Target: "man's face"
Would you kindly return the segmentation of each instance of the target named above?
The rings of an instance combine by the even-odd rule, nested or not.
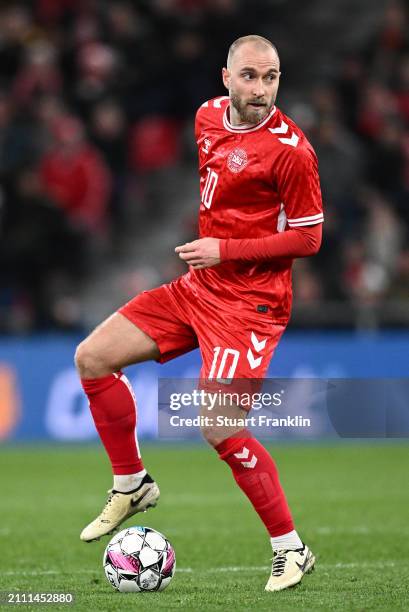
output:
[[[229,91],[232,109],[230,119],[233,124],[245,123],[255,125],[266,117],[274,105],[278,91],[280,71],[279,66],[279,59],[274,49],[267,46],[250,43],[244,43],[237,49],[233,55],[229,69],[223,67],[223,81],[225,86]]]

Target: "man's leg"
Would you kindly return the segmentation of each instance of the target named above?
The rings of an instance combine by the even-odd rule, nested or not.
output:
[[[229,326],[217,312],[217,319],[213,313],[205,313],[208,318],[213,317],[213,327],[198,322],[203,360],[201,375],[205,390],[214,387],[227,394],[232,393],[253,393],[259,390],[260,384],[265,375],[273,353],[284,330],[283,325],[274,325],[270,322],[236,319],[229,312]],[[280,483],[277,468],[272,458],[262,444],[241,427],[235,428],[205,428],[203,434],[207,441],[215,448],[219,455],[229,466],[237,483],[249,499],[265,525],[274,546],[274,538],[286,538],[285,545],[296,548],[303,544],[296,533],[283,489]],[[219,415],[242,419],[247,416],[247,411],[235,404],[226,402],[223,406],[218,405]],[[224,379],[231,379],[228,385],[216,381]]]
[[[90,401],[90,408],[98,431],[111,461],[114,475],[114,486],[106,505],[101,514],[82,531],[81,539],[91,541],[109,533],[119,525],[129,516],[156,504],[159,494],[158,486],[144,470],[136,437],[136,402],[129,382],[120,370],[127,365],[154,359],[162,363],[189,351],[197,346],[197,337],[189,323],[190,296],[185,294],[183,282],[182,277],[169,284],[139,294],[103,323],[77,348],[76,362],[84,389]]]
[[[77,348],[75,360],[84,390],[88,397],[91,411],[98,433],[110,459],[114,476],[113,491],[102,514],[82,531],[81,538],[85,541],[95,540],[114,529],[130,515],[154,505],[159,497],[159,489],[144,468],[138,446],[136,431],[137,411],[136,400],[129,382],[125,375],[121,372],[121,368],[130,364],[159,358],[159,349],[153,339],[119,313],[115,313],[93,331]]]
[[[273,551],[273,564],[271,576],[266,586],[267,591],[281,590],[297,584],[305,574],[313,569],[315,559],[308,547],[304,545],[295,529],[285,495],[280,482],[277,468],[271,456],[265,448],[250,432],[240,426],[230,426],[222,428],[210,426],[202,428],[202,433],[207,442],[215,448],[220,458],[228,464],[236,482],[252,504],[270,535]],[[204,416],[212,415],[215,423],[217,415],[228,416],[231,421],[245,419],[249,414],[238,405],[216,405],[210,413],[205,405],[200,412]]]
[[[288,547],[298,548],[303,545],[295,530],[288,504],[280,482],[277,468],[271,456],[262,444],[246,429],[239,425],[223,427],[218,426],[202,427],[202,433],[206,440],[217,452],[220,458],[228,464],[232,472],[235,481],[245,494],[260,517],[272,539],[277,538],[284,542],[284,535]],[[248,415],[247,411],[234,404],[216,406],[210,411],[204,406],[200,414],[215,417],[219,415],[227,416],[231,423],[245,419]]]
[[[136,401],[129,382],[121,370],[126,365],[159,358],[159,351],[155,342],[140,329],[119,313],[115,313],[95,329],[77,348],[75,360],[82,384],[90,403],[90,409],[97,429],[111,462],[114,475],[119,476],[141,472],[143,468],[135,433],[136,421]],[[114,483],[114,487],[122,491],[132,490],[137,483],[131,479],[120,478]]]
[[[220,458],[228,464],[238,485],[249,499],[269,533],[273,550],[273,570],[265,590],[280,590],[297,583],[313,565],[314,559],[308,548],[304,546],[295,529],[275,463],[262,444],[241,427],[236,429],[228,428],[223,431],[216,427],[213,431],[206,428],[204,436],[218,453]],[[231,312],[225,312],[220,303],[215,311],[211,306],[199,311],[195,325],[203,357],[201,376],[203,388],[210,390],[216,384],[220,390],[229,393],[250,391],[250,395],[259,390],[259,384],[266,374],[271,358],[284,330],[284,326],[272,324],[268,318],[257,319],[253,315],[237,317]],[[217,407],[221,415],[226,415],[227,411],[237,418],[243,418],[248,414],[238,405],[232,404],[229,408],[225,405]],[[230,379],[231,385],[217,384],[218,380]],[[307,564],[296,565],[305,558],[309,559]],[[213,326],[206,324],[211,319]]]

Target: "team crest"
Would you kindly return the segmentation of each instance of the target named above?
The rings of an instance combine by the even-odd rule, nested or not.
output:
[[[230,171],[234,173],[238,173],[242,171],[248,163],[248,159],[246,151],[240,148],[236,148],[228,154],[227,164]]]

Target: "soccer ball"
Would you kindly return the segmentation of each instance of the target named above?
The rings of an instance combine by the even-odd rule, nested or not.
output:
[[[110,541],[105,550],[103,558],[103,565],[106,577],[114,589],[125,592],[161,591],[168,586],[174,574],[176,566],[176,559],[174,550],[168,540],[162,534],[151,528],[139,526],[134,526],[123,530],[116,534]]]

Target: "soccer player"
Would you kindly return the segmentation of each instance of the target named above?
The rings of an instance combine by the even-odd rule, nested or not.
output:
[[[316,156],[302,131],[275,106],[280,76],[280,63],[276,47],[264,37],[250,35],[238,39],[231,45],[222,77],[229,94],[203,103],[197,112],[195,130],[199,156],[200,188],[200,238],[175,248],[176,252],[189,266],[188,272],[170,283],[138,295],[103,322],[77,349],[76,362],[96,426],[113,467],[113,487],[101,514],[81,532],[81,540],[92,541],[112,532],[128,517],[155,505],[159,497],[158,486],[144,468],[136,436],[136,400],[129,383],[121,369],[127,365],[154,359],[162,363],[199,346],[203,361],[200,377],[205,380],[262,379],[290,316],[291,300],[291,267],[294,258],[314,255],[320,247],[323,216]],[[223,434],[211,426],[203,428],[203,435],[232,470],[235,481],[249,499],[269,533],[273,550],[272,572],[266,586],[266,591],[278,591],[298,583],[314,566],[315,558],[295,529],[274,461],[265,448],[246,430],[233,427]],[[229,416],[243,417],[247,412],[238,405],[229,407]],[[226,408],[220,406],[215,408],[221,415]]]

